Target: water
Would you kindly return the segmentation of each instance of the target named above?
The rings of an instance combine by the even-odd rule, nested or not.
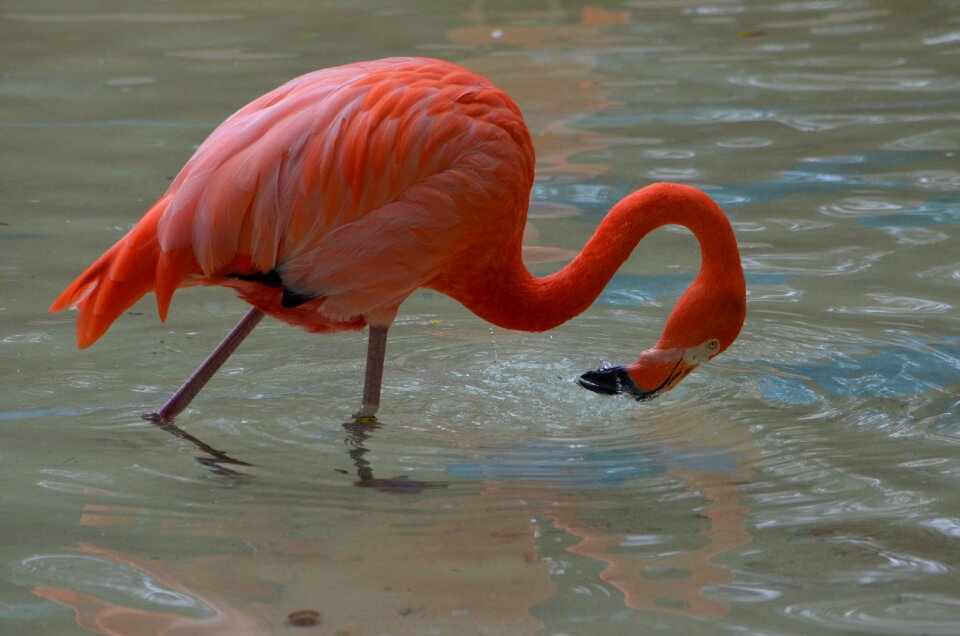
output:
[[[0,371],[0,480],[0,633],[636,634],[653,632],[703,634],[954,634],[960,632],[960,436],[957,224],[960,219],[960,3],[950,0],[687,1],[639,0],[594,6],[569,2],[335,3],[196,5],[176,0],[149,7],[8,0],[0,13],[0,140]],[[541,159],[528,232],[532,268],[549,272],[581,246],[611,203],[652,179],[678,180],[705,188],[730,212],[741,243],[750,294],[748,320],[737,344],[665,397],[643,404],[585,393],[573,379],[602,361],[625,362],[655,340],[670,305],[697,269],[695,242],[685,233],[665,229],[648,238],[589,313],[544,336],[493,330],[448,299],[425,292],[410,298],[391,334],[381,429],[364,431],[342,426],[358,403],[364,340],[360,334],[315,337],[267,320],[172,430],[160,430],[138,416],[160,404],[245,309],[226,290],[192,289],[177,294],[168,324],[159,324],[151,299],[137,305],[90,351],[73,349],[72,315],[43,312],[71,278],[132,225],[211,128],[245,102],[298,73],[349,61],[401,54],[447,57],[491,77],[522,105]],[[289,613],[318,611],[314,630],[292,626]]]

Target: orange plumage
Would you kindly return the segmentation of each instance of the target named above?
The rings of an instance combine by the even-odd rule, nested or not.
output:
[[[639,191],[616,206],[582,253],[564,269],[541,280],[530,275],[519,256],[533,174],[534,150],[520,111],[509,97],[485,79],[451,63],[419,58],[395,58],[320,70],[292,80],[245,106],[214,130],[136,227],[105,253],[55,300],[50,311],[78,308],[77,341],[82,349],[97,341],[119,315],[149,291],[155,291],[161,320],[165,318],[175,288],[198,284],[229,286],[263,313],[316,332],[375,327],[386,332],[403,300],[421,286],[451,294],[480,316],[511,329],[543,330],[557,325],[587,308],[642,236],[661,224],[682,223],[699,236],[705,260],[700,274],[671,317],[660,350],[699,347],[715,339],[720,351],[733,341],[743,321],[743,279],[735,240],[726,217],[706,195],[692,188],[664,183]],[[649,369],[631,368],[631,381],[644,389]],[[676,354],[656,357],[657,364],[673,364]],[[717,302],[728,308],[716,316]]]
[[[294,79],[239,110],[209,136],[140,223],[69,287],[51,307],[52,312],[74,306],[80,311],[77,331],[79,347],[90,347],[125,309],[153,289],[163,318],[174,288],[197,283],[235,286],[240,295],[266,313],[313,331],[363,327],[366,317],[392,316],[402,300],[458,257],[447,248],[458,242],[466,253],[479,238],[469,230],[510,214],[509,225],[522,224],[524,210],[511,194],[530,189],[534,153],[517,107],[492,85],[454,65],[435,61],[396,59],[323,70]],[[286,288],[317,297],[305,308],[281,308],[280,291],[230,276],[278,270]]]

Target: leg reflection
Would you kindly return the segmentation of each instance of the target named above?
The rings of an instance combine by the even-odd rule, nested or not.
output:
[[[249,463],[232,457],[225,452],[214,448],[193,435],[180,428],[171,421],[166,422],[157,420],[147,419],[160,429],[192,444],[206,455],[194,457],[201,464],[217,475],[239,480],[248,478],[245,474],[228,468],[227,465],[244,466],[253,466]]]
[[[397,494],[418,494],[428,488],[443,488],[448,485],[443,482],[432,482],[413,480],[404,475],[384,479],[375,477],[370,461],[365,457],[369,450],[364,444],[375,430],[381,427],[377,422],[352,421],[342,424],[347,433],[345,443],[350,449],[348,453],[356,470],[357,480],[353,485],[363,488],[372,488],[379,491]]]
[[[428,488],[445,488],[447,483],[414,480],[404,475],[384,479],[375,477],[371,463],[366,457],[369,450],[365,444],[370,438],[372,433],[380,427],[379,423],[366,421],[352,421],[342,425],[347,433],[345,443],[349,448],[348,453],[356,472],[357,480],[353,485],[363,488],[372,488],[379,491],[400,494],[418,494]],[[237,480],[248,479],[247,475],[232,469],[227,466],[253,466],[253,464],[234,458],[225,452],[215,448],[171,422],[148,420],[160,429],[192,444],[205,454],[194,459],[215,474]]]

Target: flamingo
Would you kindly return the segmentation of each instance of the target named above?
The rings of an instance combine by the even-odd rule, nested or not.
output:
[[[374,419],[379,407],[387,334],[402,302],[419,287],[435,290],[455,299],[481,318],[503,328],[538,332],[553,328],[586,310],[643,237],[659,226],[679,223],[697,237],[702,258],[698,274],[671,311],[658,344],[642,352],[635,364],[590,370],[579,378],[581,386],[602,394],[626,393],[643,400],[672,389],[697,366],[729,348],[745,319],[745,284],[735,235],[725,214],[707,194],[690,186],[660,182],[637,190],[613,206],[580,253],[560,270],[543,278],[532,275],[521,260],[521,242],[534,174],[534,145],[517,105],[488,80],[450,62],[420,58],[390,58],[323,69],[297,77],[243,107],[213,131],[137,225],[90,266],[52,304],[49,311],[77,308],[77,346],[85,349],[99,339],[119,315],[152,289],[161,321],[166,319],[173,292],[180,287],[214,284],[233,288],[252,308],[162,408],[146,417],[166,424],[181,412],[265,314],[317,333],[369,329],[362,403],[356,417]]]

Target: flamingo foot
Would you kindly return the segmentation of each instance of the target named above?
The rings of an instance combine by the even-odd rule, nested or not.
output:
[[[379,428],[378,421],[375,415],[372,414],[368,415],[363,414],[363,409],[360,411],[352,415],[354,424],[370,426],[374,428]]]

